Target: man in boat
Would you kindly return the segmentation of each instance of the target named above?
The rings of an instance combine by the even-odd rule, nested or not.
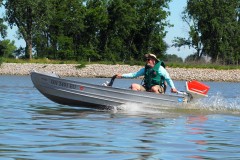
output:
[[[156,55],[149,53],[150,54],[145,54],[146,63],[145,67],[134,73],[121,74],[117,74],[117,78],[135,78],[140,76],[144,76],[144,84],[142,85],[134,83],[131,85],[131,89],[133,90],[140,91],[146,91],[153,92],[157,93],[164,94],[166,89],[166,81],[171,88],[171,92],[176,93],[177,91],[173,82],[165,68],[165,66],[163,62],[157,59]]]

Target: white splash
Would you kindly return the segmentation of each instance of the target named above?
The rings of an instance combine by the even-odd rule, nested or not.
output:
[[[124,104],[120,106],[119,106],[116,108],[122,112],[124,112],[130,114],[135,114],[133,115],[140,114],[154,114],[158,113],[156,114],[162,113],[161,109],[160,111],[159,108],[149,106],[142,104],[131,103],[127,103],[125,104]]]
[[[108,81],[105,82],[101,85],[105,86],[108,86],[110,82]]]
[[[232,98],[227,98],[223,96],[222,95],[221,93],[217,93],[217,94],[210,97],[204,99],[200,99],[192,104],[191,106],[195,106],[193,107],[195,108],[203,109],[211,111],[229,112],[233,112],[240,113],[240,96]]]
[[[217,95],[213,95],[207,98],[198,99],[198,100],[190,102],[190,103],[183,106],[175,106],[171,105],[167,106],[150,106],[142,104],[131,103],[127,103],[120,106],[114,107],[111,111],[115,113],[126,113],[132,115],[150,115],[148,114],[154,115],[152,114],[161,115],[169,115],[174,114],[195,113],[195,114],[199,113],[203,113],[207,114],[212,113],[221,113],[236,114],[240,114],[240,96],[236,97],[227,98],[221,95],[223,94],[219,93],[215,94]]]

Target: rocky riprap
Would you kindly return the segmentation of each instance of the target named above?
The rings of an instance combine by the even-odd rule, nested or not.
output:
[[[57,74],[63,77],[92,77],[111,77],[118,73],[124,73],[135,72],[139,70],[142,66],[118,65],[112,65],[96,64],[86,65],[86,67],[79,69],[75,67],[79,64],[45,64],[23,63],[24,64],[16,63],[3,63],[0,68],[0,75],[29,75],[31,71],[35,70],[39,72],[52,72]],[[168,68],[167,66],[167,70],[173,80],[193,80],[193,79],[201,81],[221,81],[236,82],[240,82],[240,69],[230,70],[226,70],[204,69],[197,69],[193,68],[189,69],[183,68]]]

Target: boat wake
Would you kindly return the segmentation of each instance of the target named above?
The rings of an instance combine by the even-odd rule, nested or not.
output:
[[[221,112],[228,112],[235,113],[239,114],[240,112],[240,96],[232,97],[225,97],[220,93],[215,94],[217,95],[212,95],[211,97],[204,99],[200,99],[192,104],[191,103],[191,107],[208,110],[210,111]]]
[[[163,107],[162,106],[160,110],[159,107],[150,106],[141,104],[131,103],[127,103],[125,104],[124,104],[115,108],[114,110],[117,112],[126,113],[134,115],[145,114],[160,114],[164,112],[164,108],[165,108],[167,107]]]
[[[172,105],[166,106],[152,106],[137,104],[131,103],[127,103],[123,105],[116,107],[111,111],[115,112],[122,112],[130,114],[163,114],[178,113],[185,114],[183,113],[192,114],[206,114],[213,113],[240,114],[240,96],[228,98],[224,97],[221,93],[217,93],[216,95],[213,95],[207,98],[200,99],[192,102],[183,106],[170,106]]]

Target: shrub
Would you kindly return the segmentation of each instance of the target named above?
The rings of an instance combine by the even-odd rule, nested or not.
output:
[[[79,65],[76,66],[77,69],[85,68],[86,66],[86,62],[79,62]]]

